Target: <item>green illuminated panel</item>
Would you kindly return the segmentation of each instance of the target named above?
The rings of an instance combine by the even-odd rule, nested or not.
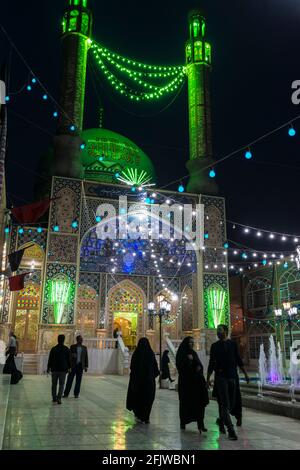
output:
[[[226,312],[228,301],[228,294],[226,290],[217,284],[213,284],[208,288],[204,292],[207,309],[208,323],[208,328],[217,328],[218,324],[222,324],[226,323]]]
[[[64,312],[65,307],[71,303],[72,296],[74,287],[67,279],[60,278],[58,279],[54,279],[49,282],[49,304],[53,305],[54,317],[55,324],[61,324]]]

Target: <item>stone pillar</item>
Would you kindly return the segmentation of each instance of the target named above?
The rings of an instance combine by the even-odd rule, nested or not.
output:
[[[210,349],[212,344],[217,341],[217,338],[216,329],[202,329],[201,332],[201,336],[204,335],[205,339],[205,347],[206,355],[209,355],[210,353]]]

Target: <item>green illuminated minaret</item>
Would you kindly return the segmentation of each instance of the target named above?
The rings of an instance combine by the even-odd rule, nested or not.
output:
[[[206,22],[202,13],[198,10],[192,10],[189,15],[189,29],[190,37],[186,45],[186,65],[188,80],[189,127],[190,158],[186,165],[190,175],[187,190],[190,192],[204,194],[216,194],[218,190],[215,181],[209,177],[209,168],[206,166],[213,166],[212,136],[211,121],[210,81],[211,67],[211,46],[206,40]]]
[[[79,135],[82,130],[84,110],[87,58],[92,27],[92,15],[87,4],[88,0],[68,0],[68,5],[64,13],[62,24],[62,76],[61,81],[60,104],[61,108],[57,132],[54,142],[55,155],[53,171],[55,175],[79,178],[82,176],[82,168],[80,154],[80,144],[82,143]]]

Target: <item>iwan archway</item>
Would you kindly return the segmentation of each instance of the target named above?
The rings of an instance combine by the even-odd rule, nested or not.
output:
[[[113,334],[113,330],[117,328],[122,335],[125,345],[131,349],[135,347],[139,338],[145,334],[145,324],[146,298],[145,294],[140,287],[129,280],[126,279],[116,285],[109,291],[107,301],[107,317],[108,323],[107,330]]]

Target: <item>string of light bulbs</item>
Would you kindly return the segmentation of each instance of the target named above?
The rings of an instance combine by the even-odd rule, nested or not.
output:
[[[186,72],[184,66],[152,66],[129,59],[112,52],[96,43],[92,41],[91,48],[94,58],[104,75],[117,92],[131,100],[138,101],[158,100],[166,95],[177,91],[186,79]],[[116,72],[126,76],[133,84],[132,86],[117,77]],[[152,80],[157,78],[165,80],[170,80],[165,84],[157,84]],[[107,62],[115,69],[115,73],[111,71],[106,64]]]
[[[59,112],[65,116],[70,123],[70,131],[75,131],[76,130],[72,120],[54,97],[43,83],[37,76],[32,69],[23,55],[19,50],[5,29],[1,23],[0,28],[3,34],[22,62],[26,68],[29,74],[27,81],[22,86],[18,93],[12,93],[12,96],[20,93],[25,90],[30,93],[33,90],[34,86],[39,85],[43,92],[41,95],[41,100],[46,101],[50,100],[54,104],[53,117],[56,118],[59,116]],[[7,105],[11,100],[11,94],[7,94],[5,99]]]

